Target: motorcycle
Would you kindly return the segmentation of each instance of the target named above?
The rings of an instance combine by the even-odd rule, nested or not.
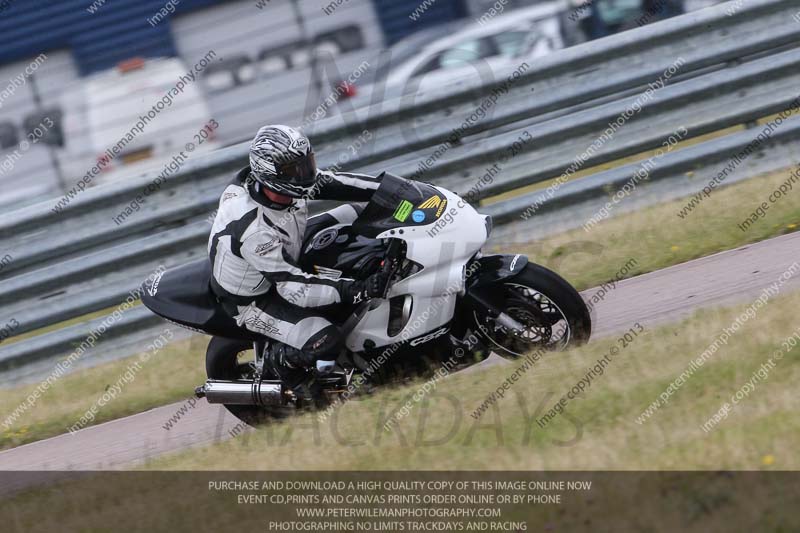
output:
[[[443,362],[459,369],[480,362],[493,352],[512,360],[538,349],[559,350],[587,342],[591,333],[591,317],[583,299],[571,285],[554,272],[530,262],[525,255],[484,255],[481,251],[492,231],[491,217],[479,213],[459,196],[444,188],[383,173],[381,184],[367,204],[357,208],[358,216],[352,224],[338,224],[333,217],[321,215],[309,219],[304,239],[301,267],[308,272],[327,277],[363,279],[381,269],[389,275],[383,297],[351,305],[336,304],[324,314],[342,329],[346,347],[334,362],[318,362],[317,367],[303,370],[299,379],[283,380],[264,360],[277,343],[239,326],[223,309],[210,288],[211,266],[207,258],[167,271],[144,285],[143,303],[156,314],[173,323],[212,336],[206,355],[207,381],[194,392],[213,404],[221,404],[247,424],[308,406],[320,408],[347,397],[359,386],[371,387],[426,372]]]

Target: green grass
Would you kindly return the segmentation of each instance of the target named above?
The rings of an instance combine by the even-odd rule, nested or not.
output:
[[[676,214],[686,203],[686,198],[668,202],[605,220],[588,232],[581,228],[548,238],[514,251],[529,254],[532,261],[554,268],[579,289],[587,288],[612,279],[631,257],[637,261],[637,266],[626,277],[653,271],[701,257],[795,231],[800,227],[800,188],[796,183],[793,191],[768,209],[766,216],[744,233],[737,227],[773,190],[790,176],[790,169],[754,178],[716,190],[685,219],[680,219]]]
[[[674,215],[686,200],[679,200],[648,208],[604,221],[587,234],[581,229],[554,236],[518,249],[503,251],[528,253],[532,261],[551,267],[581,290],[612,279],[631,258],[637,263],[623,277],[633,276],[797,230],[800,225],[800,196],[788,196],[769,210],[766,217],[744,234],[736,227],[789,173],[785,171],[760,177],[716,191],[697,208],[686,221]],[[0,428],[0,450],[62,433],[92,406],[107,385],[115,383],[132,359],[128,359],[100,366],[64,377],[9,429]],[[191,342],[176,343],[148,362],[133,383],[129,384],[118,398],[100,410],[94,424],[132,414],[188,397],[196,386],[205,379],[203,358],[207,339],[197,336]],[[1,421],[28,397],[35,385],[6,389],[0,396]]]
[[[729,308],[702,310],[682,323],[644,331],[624,349],[615,337],[565,352],[548,354],[512,386],[509,392],[477,420],[471,414],[519,364],[499,365],[480,371],[457,374],[438,382],[434,390],[413,406],[393,430],[383,430],[385,420],[413,395],[423,382],[383,391],[340,407],[336,416],[323,422],[312,412],[266,426],[235,439],[155,460],[147,468],[161,470],[220,470],[249,469],[272,470],[674,470],[796,470],[800,468],[800,421],[796,414],[800,404],[795,385],[800,378],[800,345],[785,352],[775,365],[714,429],[706,433],[701,426],[728,401],[781,346],[781,341],[800,332],[795,312],[800,304],[800,292],[771,300],[673,394],[669,402],[640,424],[636,418],[736,319],[750,302]],[[542,429],[536,421],[579,381],[613,345],[621,349],[601,375],[594,378],[582,396],[568,402],[565,410]]]
[[[138,355],[69,374],[58,380],[38,400],[32,408],[23,413],[9,429],[0,426],[0,450],[64,433],[87,412],[112,384],[116,384],[125,373],[131,363],[137,361]],[[100,407],[92,425],[145,411],[152,408],[187,398],[205,379],[204,361],[206,342],[203,337],[198,336],[188,340],[172,343],[151,357],[149,361],[142,364],[133,381],[122,385],[122,391],[111,401]],[[28,396],[39,384],[33,384],[9,389],[0,394],[0,424],[21,404],[25,403]]]

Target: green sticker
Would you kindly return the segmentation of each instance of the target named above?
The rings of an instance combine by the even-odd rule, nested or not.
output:
[[[394,218],[400,222],[405,222],[411,212],[413,208],[413,204],[407,200],[403,200],[399,205],[394,213]]]

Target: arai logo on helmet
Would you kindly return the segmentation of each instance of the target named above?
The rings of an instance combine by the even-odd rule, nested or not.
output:
[[[305,137],[301,137],[295,140],[294,140],[292,144],[292,148],[301,152],[307,151],[309,147],[309,142]]]

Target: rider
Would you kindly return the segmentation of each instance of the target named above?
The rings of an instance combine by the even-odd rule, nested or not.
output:
[[[259,130],[250,147],[249,166],[240,171],[222,194],[208,244],[212,270],[212,288],[225,309],[236,321],[239,326],[280,342],[268,355],[274,370],[312,367],[318,360],[331,361],[336,359],[343,346],[343,337],[340,329],[323,316],[324,310],[337,303],[355,304],[381,295],[387,281],[385,274],[377,273],[365,280],[338,278],[304,272],[298,265],[308,218],[307,199],[325,199],[356,202],[367,202],[379,185],[377,178],[359,174],[317,170],[310,141],[296,129],[280,125],[268,125]],[[358,212],[348,203],[318,216],[333,217],[334,223],[352,223]]]

